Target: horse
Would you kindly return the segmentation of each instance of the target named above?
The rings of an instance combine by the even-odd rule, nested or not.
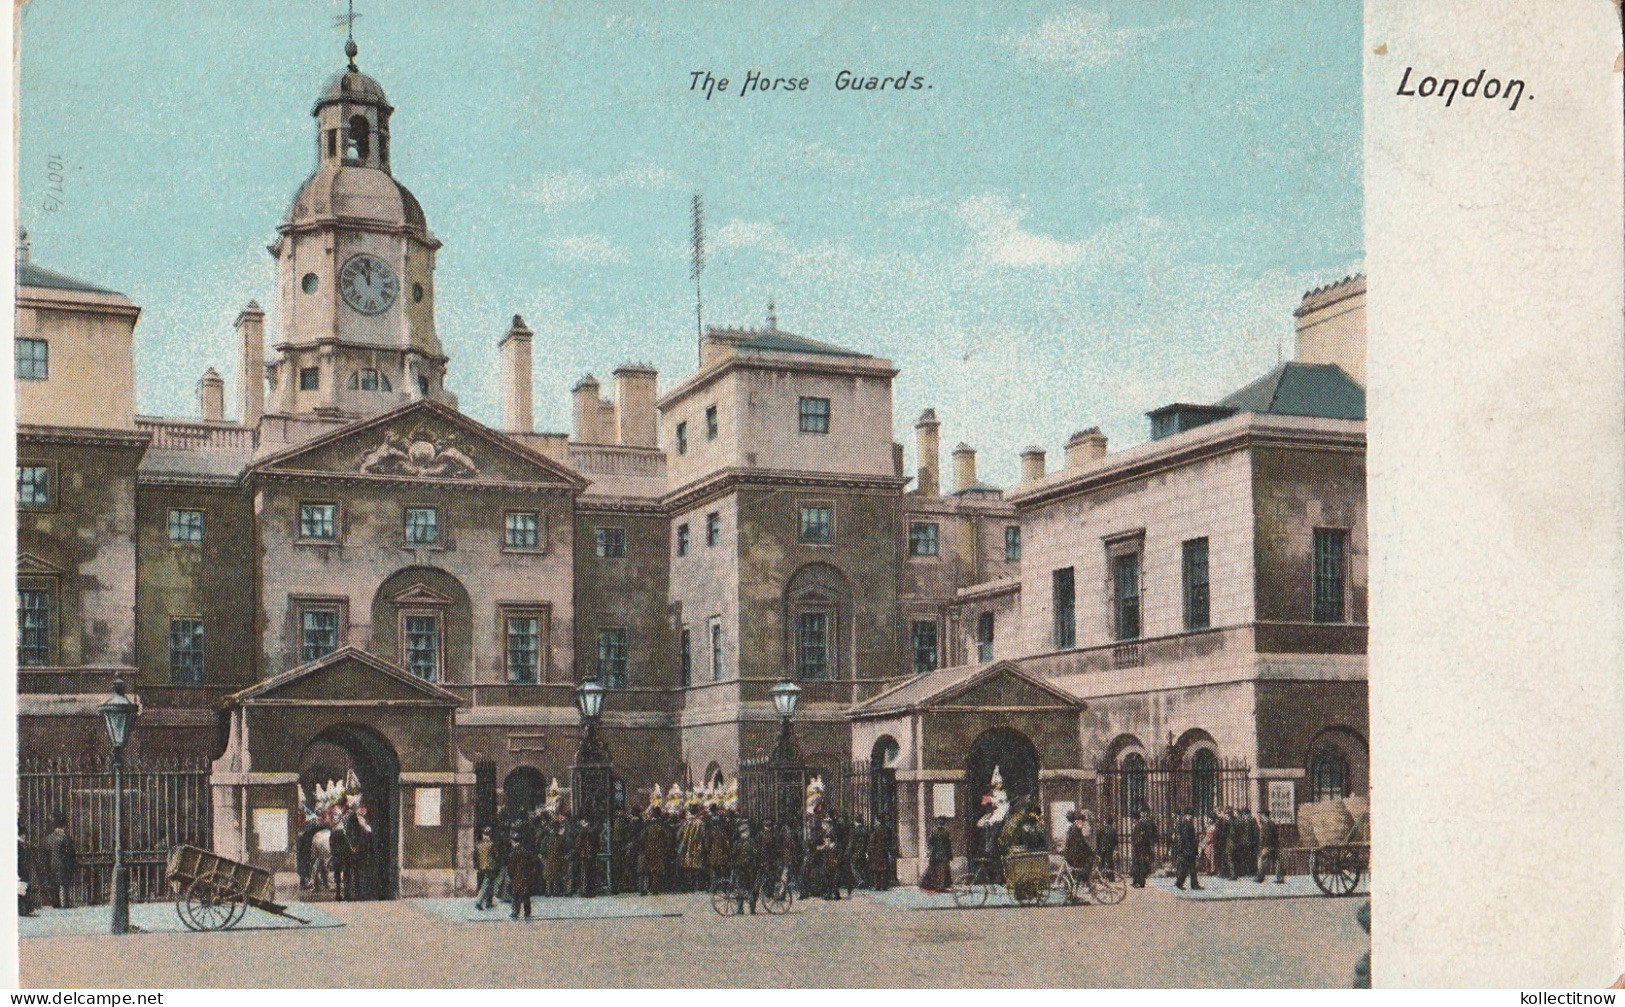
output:
[[[337,823],[323,826],[311,821],[301,833],[296,851],[302,888],[325,888],[330,867],[336,900],[358,900],[361,896],[360,868],[371,851],[372,827],[354,806],[345,810]]]

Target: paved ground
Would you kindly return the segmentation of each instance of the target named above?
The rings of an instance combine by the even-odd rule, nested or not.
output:
[[[1323,899],[1327,898],[1309,875],[1289,875],[1280,885],[1268,876],[1262,884],[1247,876],[1231,881],[1223,877],[1204,875],[1200,877],[1201,890],[1175,889],[1174,878],[1161,876],[1151,877],[1148,883],[1158,890],[1182,899],[1207,901],[1253,899],[1306,898]],[[1356,899],[1369,893],[1369,876],[1361,879],[1352,898]]]
[[[720,918],[703,895],[663,897],[681,916],[532,922],[459,922],[416,903],[336,903],[321,907],[345,925],[332,929],[24,939],[19,952],[23,987],[348,986],[887,986],[1344,986],[1367,943],[1353,916],[1361,900],[1297,899],[1203,902],[1182,901],[1154,890],[1134,890],[1116,907],[997,908],[909,912],[869,898],[797,904],[789,916]]]
[[[30,917],[18,917],[18,932],[21,939],[74,936],[107,935],[109,927],[109,908],[101,905],[66,910],[42,909]],[[298,920],[249,907],[236,929],[255,930],[342,926],[341,921],[316,906],[296,903],[286,907],[286,912]],[[135,931],[150,933],[186,933],[190,930],[180,919],[172,902],[132,904],[130,908],[130,924]]]

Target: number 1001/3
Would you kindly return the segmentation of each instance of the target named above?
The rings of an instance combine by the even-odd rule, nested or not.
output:
[[[61,155],[51,155],[47,163],[48,170],[47,181],[47,194],[43,202],[43,209],[48,212],[55,212],[64,206],[62,197],[65,196],[64,180],[65,164]]]

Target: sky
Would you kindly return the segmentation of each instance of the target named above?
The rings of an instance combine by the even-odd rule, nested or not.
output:
[[[912,465],[913,421],[928,406],[941,418],[944,451],[961,440],[977,448],[983,481],[1013,484],[1025,445],[1046,447],[1054,467],[1071,432],[1098,424],[1117,450],[1148,438],[1147,410],[1174,401],[1213,401],[1292,355],[1292,311],[1304,292],[1362,268],[1360,5],[1347,3],[845,2],[655,4],[362,0],[355,25],[359,64],[390,96],[392,173],[417,196],[442,247],[436,271],[437,330],[451,360],[447,384],[475,420],[499,422],[496,343],[518,312],[535,332],[537,429],[568,431],[570,385],[630,360],[653,363],[667,388],[696,367],[694,288],[689,276],[689,199],[704,193],[709,261],[702,279],[707,324],[761,325],[772,298],[780,329],[891,359],[897,367],[894,426]],[[18,210],[36,263],[125,293],[143,308],[135,346],[138,412],[196,416],[196,380],[208,365],[225,375],[232,414],[237,366],[231,322],[250,298],[265,306],[274,342],[274,229],[314,164],[312,102],[344,61],[337,0],[216,2],[30,0],[23,10]],[[929,86],[897,92],[836,90],[840,70],[864,77],[918,76]],[[806,91],[739,94],[748,71],[809,80]],[[732,81],[709,101],[690,85],[696,69]],[[52,160],[66,164],[59,210],[45,210]]]

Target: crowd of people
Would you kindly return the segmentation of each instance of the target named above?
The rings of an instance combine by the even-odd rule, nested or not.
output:
[[[18,912],[20,916],[30,916],[40,907],[71,908],[77,881],[78,862],[76,845],[68,831],[67,816],[58,812],[48,822],[50,830],[39,844],[31,842],[26,821],[19,821],[18,838]]]
[[[802,897],[837,899],[859,887],[884,890],[895,884],[897,840],[888,826],[814,806],[800,822],[769,824],[741,815],[734,800],[673,806],[655,801],[640,815],[620,809],[604,823],[564,814],[553,800],[533,810],[508,812],[499,824],[480,829],[473,857],[479,888],[475,907],[486,911],[502,900],[511,903],[510,918],[530,917],[532,898],[707,891],[728,880],[754,913],[762,891],[770,884],[791,884]]]
[[[1170,849],[1176,888],[1185,889],[1188,880],[1191,890],[1201,890],[1199,875],[1221,876],[1231,881],[1250,876],[1259,884],[1273,871],[1275,883],[1285,883],[1285,868],[1277,824],[1267,815],[1254,815],[1247,806],[1238,809],[1229,807],[1214,808],[1204,818],[1188,808],[1175,819],[1170,838]],[[1142,888],[1152,869],[1157,832],[1154,822],[1143,808],[1137,812],[1131,835],[1133,861],[1132,884]]]

